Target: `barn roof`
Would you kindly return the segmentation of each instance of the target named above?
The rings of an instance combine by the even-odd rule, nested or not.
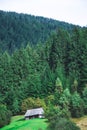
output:
[[[26,117],[36,115],[40,115],[44,114],[44,112],[43,108],[37,108],[35,109],[27,110],[24,116]]]

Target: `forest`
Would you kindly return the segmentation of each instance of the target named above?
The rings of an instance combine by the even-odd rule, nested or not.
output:
[[[24,14],[20,14],[13,12],[8,12],[0,11],[0,51],[4,51],[7,50],[10,52],[8,53],[13,53],[17,48],[18,50],[21,46],[25,47],[28,43],[34,44],[34,45],[41,42],[42,43],[44,43],[51,34],[51,33],[56,31],[58,27],[65,28],[63,29],[71,31],[74,26],[74,25],[59,21],[42,17],[39,17],[31,15]]]
[[[12,37],[4,36],[5,34],[10,36],[13,35],[13,32],[4,32],[5,30],[0,31],[0,47],[1,51],[0,56],[0,116],[3,118],[0,118],[0,127],[4,126],[10,122],[10,117],[13,115],[24,114],[27,109],[32,108],[43,107],[46,111],[46,117],[50,123],[50,130],[53,128],[57,130],[61,124],[61,128],[62,126],[61,122],[67,123],[70,117],[80,117],[87,114],[87,27],[81,27],[68,24],[63,23],[58,27],[50,21],[50,24],[53,24],[54,28],[48,27],[52,31],[45,32],[48,34],[41,34],[35,34],[34,37],[30,37],[33,39],[32,41],[24,41],[27,42],[24,46],[24,42],[20,41],[20,44],[13,38],[14,43],[9,41],[12,40]],[[11,14],[12,16],[10,17],[15,19],[15,23],[19,18],[23,17],[23,19],[29,19],[27,15],[20,14],[20,15],[13,13],[9,13],[9,19]],[[14,23],[10,31],[14,30],[12,29],[22,24],[22,22],[19,24]],[[45,30],[49,25],[49,19],[44,25],[44,26]],[[3,12],[0,12],[0,15],[4,13],[3,18],[6,16],[7,18],[7,13]],[[60,120],[60,124],[55,124],[54,120]],[[39,18],[40,22],[40,21],[45,22],[45,18]],[[74,128],[71,130],[79,130],[79,128]],[[34,16],[32,21],[38,18]],[[25,35],[25,29],[22,30]],[[44,41],[41,36],[44,35]],[[12,48],[9,48],[10,42]],[[12,46],[16,46],[15,50]],[[57,20],[52,22],[57,23]],[[66,129],[58,129],[61,130],[68,130]],[[7,37],[9,40],[4,39]],[[71,126],[76,127],[74,124]],[[33,31],[31,31],[32,36]],[[32,42],[34,40],[37,42]],[[39,22],[38,25],[40,27]],[[41,40],[37,38],[41,38]],[[21,34],[18,35],[22,36]],[[4,26],[4,21],[3,24]]]

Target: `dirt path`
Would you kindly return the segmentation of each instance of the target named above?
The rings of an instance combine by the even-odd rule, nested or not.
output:
[[[77,119],[73,119],[73,120],[81,129],[82,130],[87,130],[87,116],[85,117],[84,117]]]

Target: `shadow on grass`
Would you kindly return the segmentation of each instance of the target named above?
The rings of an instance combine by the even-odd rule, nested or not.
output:
[[[50,121],[46,120],[43,122],[50,123],[48,122]]]
[[[10,127],[12,128],[7,128],[7,130],[15,130],[15,127]]]
[[[24,118],[20,118],[22,119],[18,119],[16,122],[22,121],[26,119]]]

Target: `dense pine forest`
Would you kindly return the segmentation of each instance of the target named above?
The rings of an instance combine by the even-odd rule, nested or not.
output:
[[[41,43],[39,42],[44,43],[53,31],[54,33],[56,29],[60,27],[65,29],[71,31],[74,26],[74,25],[63,22],[58,21],[46,18],[40,17],[24,14],[18,14],[14,12],[8,12],[0,11],[0,49],[3,51],[7,50],[11,53],[15,52],[14,51],[14,50],[18,49],[22,46],[26,47],[25,46],[29,43],[34,44]]]
[[[4,118],[4,122],[1,118],[0,128],[1,127],[10,122],[10,115],[24,114],[25,111],[30,108],[44,107],[46,111],[46,116],[51,123],[50,128],[56,130],[59,126],[53,122],[54,119],[58,120],[62,120],[66,122],[65,118],[74,117],[80,117],[87,113],[87,28],[85,27],[81,28],[81,27],[62,22],[57,21],[40,17],[30,16],[30,15],[7,12],[0,11],[0,51],[1,49],[0,58],[0,114]],[[9,114],[9,119],[7,118]]]

